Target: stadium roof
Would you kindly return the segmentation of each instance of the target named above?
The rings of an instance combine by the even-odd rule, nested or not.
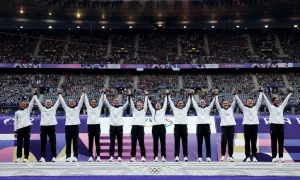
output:
[[[192,1],[184,0],[157,0],[153,1],[143,0],[126,0],[122,1],[110,0],[95,0],[91,1],[85,0],[81,1],[67,0],[0,0],[0,29],[14,29],[22,25],[26,28],[31,29],[42,29],[46,28],[50,25],[57,29],[75,28],[79,25],[88,28],[92,27],[98,29],[103,27],[115,29],[125,29],[131,26],[136,29],[149,29],[158,28],[181,29],[185,26],[189,29],[196,29],[209,28],[214,25],[217,28],[235,28],[238,26],[241,28],[262,28],[267,24],[271,28],[291,28],[300,22],[300,0],[196,0]]]

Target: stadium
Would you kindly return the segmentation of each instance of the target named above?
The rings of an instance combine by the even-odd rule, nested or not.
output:
[[[221,179],[293,179],[300,176],[300,136],[298,132],[300,125],[300,0],[294,0],[120,0],[0,0],[0,179],[89,179],[163,179],[167,178],[192,180],[201,178],[214,180]]]

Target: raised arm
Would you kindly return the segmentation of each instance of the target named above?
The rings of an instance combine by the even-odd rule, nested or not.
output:
[[[168,99],[167,101],[167,95],[164,100],[164,102],[162,108],[165,112],[167,108],[167,103]]]
[[[98,106],[100,110],[100,112],[103,106],[103,100],[104,94],[102,93],[98,103],[99,105]]]
[[[67,104],[66,104],[64,99],[60,93],[59,96],[59,100],[62,105],[62,106],[64,109],[66,111],[68,107]]]
[[[59,99],[57,99],[53,107],[55,109],[57,109],[58,108],[60,103]]]
[[[200,109],[193,96],[191,97],[193,106],[196,111],[199,109]]]
[[[77,107],[81,109],[82,108],[85,96],[85,93],[83,92],[78,103]]]
[[[235,95],[235,99],[236,99],[238,105],[241,109],[243,111],[245,107],[244,105],[238,96],[239,95]]]
[[[34,102],[34,98],[33,96],[28,106],[27,110],[30,114],[33,108]]]
[[[235,97],[236,95],[236,89],[234,88],[232,89],[232,93],[234,96],[234,98],[230,108],[234,111],[234,110],[236,106],[236,101],[237,101]],[[241,104],[243,105],[242,101]]]
[[[185,107],[183,107],[187,110],[189,110],[191,103],[191,96],[192,96],[190,92],[188,99],[188,100]]]
[[[148,99],[148,92],[147,94],[145,93],[144,106],[143,105],[144,110],[148,111],[147,110],[148,106],[147,108],[148,103],[147,105]]]
[[[166,90],[167,97],[169,101],[170,105],[171,108],[173,112],[174,112],[176,108],[171,98],[171,95],[169,94],[169,90]],[[164,102],[164,104],[165,104],[165,103]]]
[[[257,100],[256,105],[255,104],[256,109],[259,109],[261,105],[263,97],[263,93],[261,92],[260,91],[259,96]]]
[[[150,110],[152,114],[152,116],[155,112],[155,110],[152,105],[150,101],[148,99],[147,103],[148,101],[148,105]]]
[[[126,110],[127,107],[129,103],[129,100],[130,96],[127,96],[127,98],[126,102],[122,107],[123,112],[125,110]]]
[[[232,104],[231,102],[231,107],[230,107],[234,112],[234,110],[236,106],[236,98],[234,98]]]
[[[87,109],[90,109],[91,108],[89,100],[86,93],[84,93],[84,97],[85,101],[84,102]]]
[[[289,90],[290,93],[288,95],[282,103],[281,106],[283,106],[283,108],[285,108],[291,96],[293,91],[292,87],[290,87]]]
[[[38,107],[40,111],[44,108],[43,107],[36,95],[33,96],[33,97],[35,101],[36,102]]]
[[[216,107],[218,111],[221,110],[221,105],[220,107],[219,99],[218,95],[214,98],[216,98]]]
[[[211,113],[211,110],[213,107],[215,103],[216,99],[216,97],[214,97],[212,101],[208,107]]]
[[[135,106],[132,99],[132,92],[133,91],[129,90],[128,91],[129,99],[128,97],[130,105],[130,106],[133,111],[135,108]]]
[[[272,105],[271,104],[270,102],[264,93],[263,92],[263,96],[265,100],[265,103],[268,109],[270,109]]]

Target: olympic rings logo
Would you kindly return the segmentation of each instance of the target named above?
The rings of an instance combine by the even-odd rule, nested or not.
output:
[[[158,166],[158,168],[153,167],[152,169],[150,166],[149,171],[151,174],[158,174],[162,171],[161,170]]]

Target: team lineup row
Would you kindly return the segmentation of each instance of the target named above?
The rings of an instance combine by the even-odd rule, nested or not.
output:
[[[21,162],[22,152],[22,146],[24,141],[24,157],[23,162],[28,162],[30,142],[31,126],[30,115],[35,101],[41,113],[40,131],[41,147],[41,155],[40,162],[45,162],[46,146],[47,136],[51,145],[52,161],[56,162],[56,140],[55,127],[57,123],[56,116],[57,107],[61,104],[65,112],[66,117],[65,128],[66,152],[66,162],[77,162],[78,154],[78,142],[80,118],[79,119],[80,111],[84,102],[87,110],[88,138],[90,162],[94,161],[93,151],[94,141],[96,149],[96,161],[100,163],[100,134],[101,130],[100,126],[101,120],[100,116],[103,103],[108,108],[110,113],[109,120],[109,134],[110,140],[109,153],[110,157],[109,162],[114,162],[115,144],[117,138],[118,148],[118,161],[122,163],[123,141],[123,112],[129,104],[132,110],[131,147],[131,157],[130,162],[135,162],[137,140],[139,142],[142,163],[146,161],[146,152],[144,142],[144,130],[146,113],[149,106],[152,117],[152,130],[154,161],[158,163],[158,149],[160,140],[161,152],[161,161],[166,162],[166,139],[165,116],[168,100],[174,116],[175,162],[179,162],[180,138],[182,141],[184,162],[188,162],[188,135],[187,126],[188,122],[187,113],[192,103],[197,113],[196,126],[196,131],[198,150],[198,162],[202,162],[202,146],[204,138],[206,148],[206,161],[211,162],[211,150],[210,139],[211,135],[210,124],[210,113],[215,104],[221,118],[221,156],[220,161],[225,161],[226,148],[228,145],[228,160],[234,163],[233,152],[234,145],[233,145],[236,122],[234,116],[234,110],[237,103],[243,113],[243,122],[244,130],[246,162],[251,162],[250,155],[252,152],[253,162],[257,162],[256,155],[257,150],[256,147],[259,121],[258,116],[258,111],[261,105],[263,98],[270,113],[269,121],[270,125],[272,156],[272,162],[284,162],[283,154],[284,144],[284,123],[283,112],[293,91],[291,87],[289,89],[289,94],[282,103],[275,96],[271,103],[263,92],[263,88],[259,86],[259,96],[256,102],[251,98],[247,99],[246,105],[243,104],[236,93],[236,89],[232,90],[234,98],[230,107],[228,101],[222,99],[221,106],[219,100],[219,91],[215,89],[215,96],[209,106],[206,106],[206,102],[203,98],[198,105],[193,96],[194,91],[190,89],[188,99],[186,104],[184,105],[183,101],[178,101],[175,106],[169,94],[169,90],[165,91],[166,95],[163,105],[157,103],[154,108],[148,98],[148,91],[144,90],[145,96],[144,102],[137,102],[136,107],[132,99],[132,91],[128,89],[128,97],[126,103],[122,106],[119,105],[119,98],[114,98],[112,106],[108,101],[106,97],[107,88],[103,88],[103,92],[99,100],[93,99],[89,101],[87,94],[87,88],[83,88],[82,94],[77,104],[74,99],[69,99],[69,105],[67,105],[62,95],[62,91],[58,88],[58,98],[54,105],[51,100],[45,100],[45,107],[39,102],[36,90],[32,99],[27,108],[26,101],[21,101],[19,105],[20,109],[15,112],[14,121],[14,130],[17,141],[17,157],[16,162]],[[72,141],[74,154],[71,160],[71,147]],[[277,142],[278,143],[279,161],[277,158]]]

